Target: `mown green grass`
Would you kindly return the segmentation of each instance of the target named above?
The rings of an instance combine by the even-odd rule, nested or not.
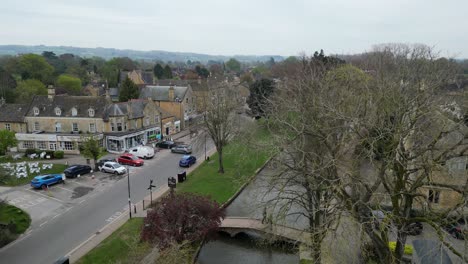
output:
[[[109,263],[138,263],[149,252],[151,248],[149,244],[140,242],[140,233],[143,223],[143,218],[132,218],[87,254],[76,263],[80,264]]]
[[[25,232],[28,228],[30,226],[31,220],[30,216],[27,213],[20,209],[12,205],[11,205],[4,203],[0,203],[0,222],[6,224],[13,222],[16,226],[16,234],[21,234]]]
[[[41,170],[39,174],[37,173],[30,173],[28,168],[28,177],[22,178],[24,177],[18,178],[17,178],[13,175],[6,176],[0,177],[0,186],[16,186],[20,185],[29,184],[32,179],[36,176],[40,175],[51,174],[63,173],[63,172],[67,167],[67,165],[61,164],[53,164],[52,168],[50,169],[45,170]],[[3,169],[0,173],[5,173]],[[42,163],[39,163],[39,166],[42,166]]]

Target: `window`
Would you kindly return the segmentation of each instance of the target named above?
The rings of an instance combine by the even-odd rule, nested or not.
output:
[[[440,191],[430,190],[429,189],[428,199],[429,203],[437,203],[435,204],[439,203]]]
[[[150,118],[149,117],[145,117],[145,126],[149,126],[150,122]]]
[[[90,123],[89,126],[89,132],[93,133],[96,132],[95,124],[94,123]]]
[[[47,145],[46,142],[42,141],[38,141],[37,144],[37,148],[43,150],[47,149]]]
[[[66,141],[65,143],[64,141],[64,146],[65,150],[74,150],[74,146],[73,142]]]
[[[57,146],[56,142],[50,141],[49,144],[49,148],[50,150],[54,150],[55,151]]]
[[[72,126],[72,131],[74,132],[78,132],[79,131],[78,126],[78,124],[77,123],[73,123]]]
[[[160,123],[159,118],[159,116],[155,116],[155,123],[158,124]]]
[[[117,123],[117,131],[122,131],[122,123]]]
[[[56,106],[55,111],[56,115],[59,116],[61,115],[61,109],[57,107]]]
[[[39,115],[39,109],[36,107],[34,107],[33,110],[33,112],[35,116]]]
[[[76,116],[77,114],[77,110],[74,106],[71,111],[72,112],[72,116]]]
[[[61,123],[57,122],[55,124],[55,131],[57,132],[61,132],[62,131],[61,128]]]
[[[95,112],[94,109],[90,108],[89,110],[88,108],[88,113],[90,117],[94,117]]]
[[[187,105],[189,100],[187,97],[186,100]]]
[[[115,124],[113,123],[111,123],[111,131],[115,131]]]
[[[5,129],[9,131],[11,130],[11,125],[7,123],[6,125],[5,123]]]
[[[39,131],[40,129],[40,127],[39,122],[35,122],[34,125],[34,129],[33,130],[35,131]]]
[[[33,141],[23,141],[23,148],[26,149],[34,149],[35,147],[35,145]]]

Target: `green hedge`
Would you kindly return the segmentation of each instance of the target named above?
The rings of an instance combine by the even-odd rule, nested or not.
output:
[[[58,159],[62,159],[64,156],[64,152],[62,151],[55,151],[54,154],[53,153],[54,158]]]

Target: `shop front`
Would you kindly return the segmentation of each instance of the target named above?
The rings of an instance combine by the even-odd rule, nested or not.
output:
[[[110,133],[106,134],[106,147],[108,152],[113,153],[122,153],[129,149],[139,145],[146,145],[150,141],[153,136],[159,133],[160,129],[159,127],[150,127],[152,128],[147,128],[136,131],[123,132],[115,133]]]

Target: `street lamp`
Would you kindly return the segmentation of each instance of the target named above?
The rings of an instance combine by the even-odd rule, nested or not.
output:
[[[152,205],[152,188],[156,187],[157,186],[153,185],[153,181],[154,180],[150,179],[150,184],[148,188],[149,191],[150,189],[150,205]]]
[[[129,212],[129,216],[131,220],[132,217],[131,208],[131,204],[130,187],[130,181],[129,177],[130,173],[130,169],[128,165],[127,166],[127,171],[128,187],[128,196]]]

